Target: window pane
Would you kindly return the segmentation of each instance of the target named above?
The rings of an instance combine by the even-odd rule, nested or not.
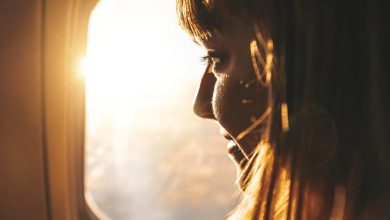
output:
[[[87,132],[86,185],[87,191],[101,210],[113,220],[146,219],[177,220],[223,219],[229,211],[233,209],[238,193],[235,184],[235,167],[226,154],[226,142],[219,133],[219,128],[215,122],[199,119],[192,112],[191,101],[204,68],[199,62],[202,51],[179,29],[175,14],[175,1],[102,0],[94,11],[90,23],[88,51],[85,66],[87,93]]]

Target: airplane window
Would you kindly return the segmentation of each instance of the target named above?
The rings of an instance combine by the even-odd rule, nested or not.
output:
[[[200,57],[204,54],[179,28],[175,13],[175,1],[101,0],[93,12],[90,22],[87,55],[83,63],[86,85],[86,190],[99,209],[112,220],[146,219],[155,220],[176,220],[223,219],[233,208],[237,201],[238,191],[235,185],[235,167],[227,156],[226,145],[227,141],[219,134],[219,127],[213,122],[197,118],[192,112],[192,99],[205,66],[200,63]]]

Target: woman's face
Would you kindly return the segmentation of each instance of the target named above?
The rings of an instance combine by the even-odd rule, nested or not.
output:
[[[195,101],[194,106],[195,113],[200,117],[213,119],[219,122],[222,133],[227,139],[231,140],[228,145],[228,151],[238,163],[245,157],[249,157],[260,140],[261,130],[261,125],[252,132],[241,139],[237,141],[237,136],[251,125],[266,109],[267,97],[267,92],[266,88],[256,85],[256,78],[251,60],[250,47],[250,43],[254,38],[254,32],[250,24],[242,24],[234,23],[222,31],[217,32],[206,40],[199,40],[199,44],[204,48],[207,54],[208,67],[203,75]]]

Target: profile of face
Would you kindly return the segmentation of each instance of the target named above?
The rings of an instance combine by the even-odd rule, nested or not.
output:
[[[194,103],[194,110],[197,115],[201,117],[215,120],[221,125],[221,133],[230,141],[228,144],[228,152],[239,165],[244,160],[249,158],[260,140],[264,128],[261,124],[241,139],[237,138],[240,134],[250,126],[260,115],[266,111],[268,92],[267,88],[260,86],[256,86],[256,77],[251,59],[250,44],[255,38],[255,34],[252,25],[245,23],[232,22],[229,26],[218,31],[213,32],[207,39],[202,39],[197,42],[204,48],[207,53],[206,58],[208,65],[203,75]]]

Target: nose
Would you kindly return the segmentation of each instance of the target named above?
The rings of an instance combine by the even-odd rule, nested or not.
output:
[[[203,75],[197,92],[195,98],[193,106],[194,113],[200,117],[208,119],[215,119],[212,106],[212,100],[216,79],[214,75],[215,74],[212,74],[210,66],[208,66],[205,71]]]

